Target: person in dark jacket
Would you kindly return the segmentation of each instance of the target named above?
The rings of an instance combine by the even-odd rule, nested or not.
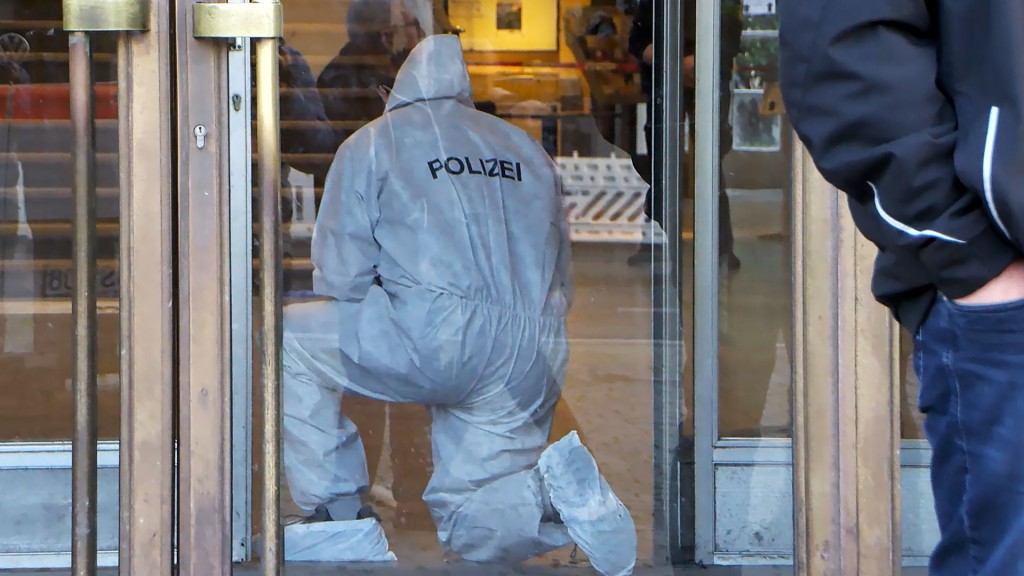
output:
[[[915,337],[914,366],[921,382],[919,406],[925,416],[925,431],[932,448],[932,484],[941,538],[930,559],[931,576],[984,576],[1024,574],[1024,390],[1024,193],[1024,49],[1024,3],[1007,0],[904,2],[893,0],[799,0],[781,3],[781,83],[785,105],[794,126],[824,177],[845,193],[858,229],[879,248],[873,283],[874,294]]]
[[[279,83],[281,87],[280,103],[281,131],[281,152],[289,157],[287,165],[308,174],[316,173],[320,165],[315,156],[327,154],[333,155],[338,147],[316,85],[316,80],[306,60],[299,51],[280,40],[279,45]]]
[[[281,211],[282,222],[286,224],[293,220],[294,212],[293,206],[299,201],[291,187],[290,178],[292,169],[311,174],[319,168],[318,157],[332,157],[337,147],[334,137],[315,86],[315,79],[306,60],[301,53],[281,40],[278,44],[278,56],[281,153],[283,158],[280,171]],[[286,270],[282,285],[286,292],[293,290],[299,275],[295,270]],[[295,256],[290,234],[285,233],[283,240],[283,250],[285,261]],[[259,200],[254,191],[252,201],[254,221],[258,221]],[[259,236],[253,232],[253,251],[258,254]],[[255,121],[256,106],[251,106],[251,114]],[[253,162],[252,173],[257,174],[257,167]]]
[[[721,0],[722,4],[719,92],[720,96],[719,146],[719,256],[732,270],[740,267],[740,259],[735,255],[730,204],[726,193],[722,159],[732,150],[732,130],[729,121],[731,106],[730,80],[732,76],[732,63],[740,50],[742,27],[741,11],[733,0]],[[645,165],[637,166],[638,172],[652,185],[650,161],[654,156],[653,132],[654,128],[653,63],[655,57],[654,36],[654,15],[662,0],[637,0],[629,39],[629,50],[640,62],[642,90],[647,97],[647,120],[644,132],[648,155]],[[695,112],[696,0],[687,0],[684,7],[685,32],[683,38],[684,105],[690,127],[691,139],[695,133],[693,129]],[[662,191],[654,185],[648,189],[644,212],[656,222],[660,217]],[[636,265],[650,262],[650,255],[646,246],[630,258],[630,264]],[[636,157],[633,165],[638,164]]]
[[[337,148],[337,143],[322,104],[311,69],[302,54],[281,40],[278,49],[279,67],[281,138],[281,152],[287,161],[282,162],[281,178],[282,186],[282,220],[289,223],[293,217],[290,198],[295,199],[288,181],[291,169],[315,175],[327,164]]]
[[[334,149],[338,148],[347,138],[365,124],[381,116],[384,111],[385,92],[393,85],[395,72],[402,63],[410,47],[423,38],[425,32],[413,13],[408,9],[403,0],[352,0],[346,15],[347,42],[318,76],[317,85],[326,115],[334,127]],[[314,175],[316,189],[321,191],[330,162],[325,162]],[[321,201],[318,193],[317,209]]]
[[[396,27],[392,23],[392,0],[354,0],[349,7],[346,18],[348,41],[320,74],[317,83],[327,116],[335,125],[336,140],[339,145],[364,124],[383,115],[385,106],[380,87],[390,87],[394,81],[394,36]]]

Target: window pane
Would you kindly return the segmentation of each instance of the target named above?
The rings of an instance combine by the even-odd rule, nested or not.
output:
[[[68,35],[61,30],[61,2],[7,2],[0,10],[0,157],[0,375],[0,441],[69,441],[73,428],[71,377],[73,366],[73,321],[71,313],[72,267],[72,142],[69,101]],[[116,77],[116,39],[100,36],[93,41],[96,127],[97,241],[99,432],[100,440],[117,439],[119,430],[118,239],[118,135]]]
[[[718,410],[720,438],[787,438],[791,436],[791,319],[790,152],[791,132],[783,114],[777,88],[778,46],[778,20],[769,4],[748,1],[742,10],[736,2],[722,0],[720,104],[720,191],[696,190],[696,194],[718,194],[719,219],[719,371]]]
[[[900,331],[900,377],[901,387],[899,399],[901,403],[901,424],[902,438],[906,440],[925,440],[923,427],[924,417],[917,409],[920,384],[912,362],[913,356],[914,338],[905,330]]]

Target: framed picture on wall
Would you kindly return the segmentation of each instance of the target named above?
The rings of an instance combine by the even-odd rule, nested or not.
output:
[[[496,21],[496,30],[522,30],[522,2],[516,1],[514,2],[498,2],[496,9],[497,16]]]
[[[558,34],[559,0],[448,0],[448,14],[452,23],[465,29],[462,38],[464,49],[472,51],[512,51],[521,52],[558,50]]]

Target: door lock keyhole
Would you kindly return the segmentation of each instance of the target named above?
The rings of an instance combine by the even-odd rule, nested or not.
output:
[[[200,124],[194,128],[194,133],[196,140],[196,145],[199,150],[205,148],[206,141],[207,129],[205,126]]]

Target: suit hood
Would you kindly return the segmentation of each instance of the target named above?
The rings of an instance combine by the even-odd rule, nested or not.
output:
[[[434,35],[426,38],[415,46],[404,63],[400,68],[386,106],[386,111],[397,109],[413,103],[432,100],[454,99],[469,107],[473,106],[471,87],[459,37],[452,35]]]

